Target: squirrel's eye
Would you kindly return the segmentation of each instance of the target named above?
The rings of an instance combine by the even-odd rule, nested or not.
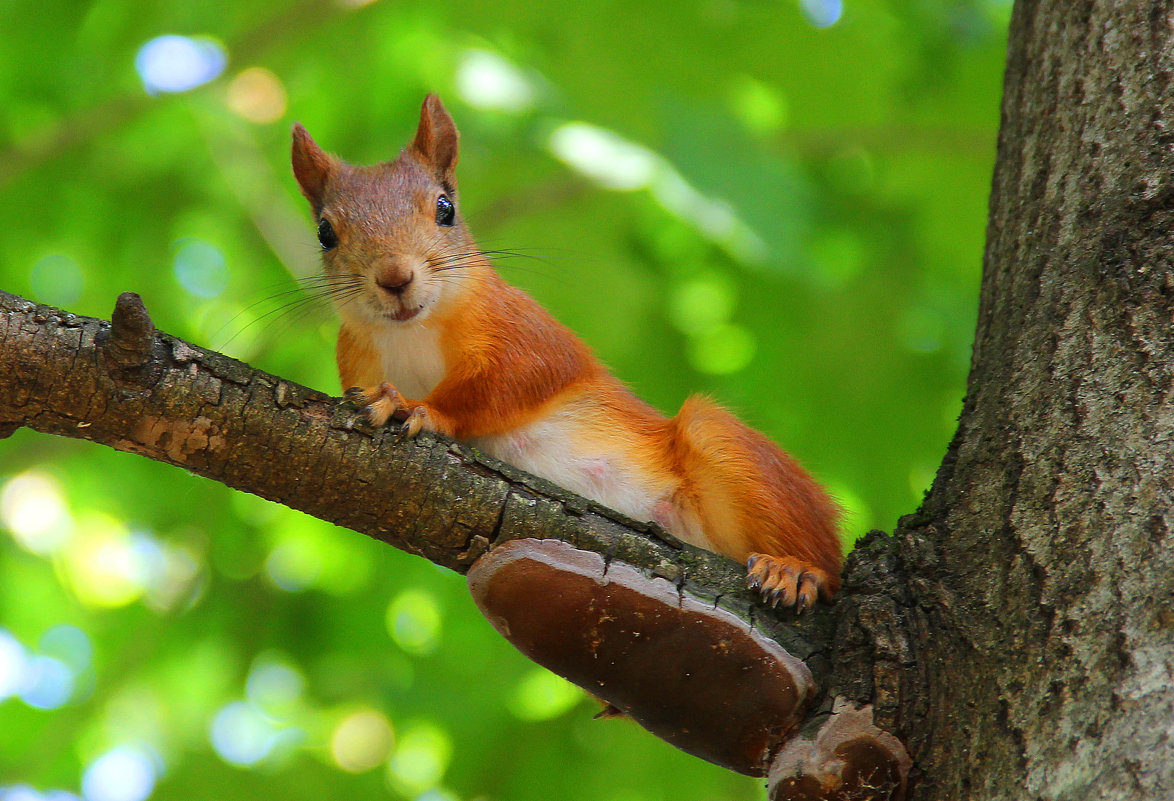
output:
[[[438,198],[436,204],[436,220],[438,225],[447,227],[454,225],[455,213],[455,206],[447,196],[442,194]]]
[[[317,231],[318,237],[321,245],[324,250],[330,250],[334,248],[338,245],[338,238],[336,233],[328,220],[324,218],[319,223]]]

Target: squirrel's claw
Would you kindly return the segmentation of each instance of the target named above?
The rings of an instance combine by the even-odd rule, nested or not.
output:
[[[756,553],[750,555],[747,561],[747,587],[760,593],[764,604],[773,607],[792,607],[799,613],[811,608],[821,595],[827,600],[830,594],[827,589],[830,579],[827,572],[793,557],[774,556]]]
[[[402,398],[394,386],[387,382],[383,382],[377,386],[369,388],[355,387],[348,388],[344,393],[344,397],[349,401],[361,406],[357,415],[373,426],[378,427],[385,425],[402,405]]]
[[[400,439],[407,438],[415,438],[424,427],[427,419],[427,412],[424,406],[417,406],[409,415],[401,427],[399,435]]]

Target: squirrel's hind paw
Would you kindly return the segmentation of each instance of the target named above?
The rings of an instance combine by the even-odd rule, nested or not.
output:
[[[431,430],[428,424],[428,416],[427,409],[421,405],[413,409],[407,417],[400,430],[399,435],[402,438],[414,438],[423,430],[427,428]]]
[[[747,585],[750,589],[760,591],[763,602],[771,606],[795,607],[796,612],[801,612],[815,605],[818,596],[827,601],[831,599],[831,578],[826,571],[793,557],[774,556],[752,552],[747,561]]]

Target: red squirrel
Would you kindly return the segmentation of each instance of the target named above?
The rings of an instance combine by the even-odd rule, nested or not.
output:
[[[335,353],[342,385],[374,426],[407,415],[402,430],[409,437],[423,430],[444,434],[640,521],[654,521],[678,539],[746,563],[748,584],[772,604],[808,609],[819,596],[829,601],[840,585],[841,548],[837,533],[838,507],[801,466],[766,437],[705,397],[689,397],[675,417],[667,418],[635,396],[578,339],[526,293],[505,283],[478,249],[457,209],[458,130],[437,96],[429,94],[424,101],[415,140],[393,161],[370,166],[352,166],[321,150],[300,124],[293,125],[292,166],[301,191],[312,206],[328,282],[342,320]]]

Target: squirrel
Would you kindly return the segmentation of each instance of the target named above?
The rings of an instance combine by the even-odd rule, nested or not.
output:
[[[342,320],[335,355],[343,388],[374,427],[403,418],[402,433],[410,438],[425,430],[446,435],[638,520],[655,522],[680,540],[745,563],[749,588],[760,591],[765,603],[803,610],[837,592],[842,554],[837,532],[839,509],[824,490],[796,461],[768,439],[704,396],[688,397],[675,417],[669,419],[638,398],[597,359],[585,344],[527,294],[505,282],[478,248],[459,213],[456,172],[459,133],[437,95],[424,99],[415,138],[393,162],[354,167],[323,151],[298,122],[293,125],[292,167],[299,186],[312,208],[329,286]]]

